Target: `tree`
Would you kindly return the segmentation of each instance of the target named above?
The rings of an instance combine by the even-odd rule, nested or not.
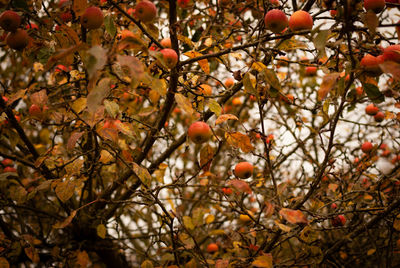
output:
[[[268,267],[298,266],[339,267],[348,265],[393,267],[400,264],[400,197],[399,193],[400,181],[400,67],[397,22],[400,4],[395,1],[355,1],[309,0],[301,1],[171,0],[143,1],[137,11],[135,1],[113,0],[89,1],[85,0],[1,1],[2,9],[8,15],[0,18],[2,28],[0,111],[0,171],[0,267],[21,267],[25,264],[40,267]],[[201,127],[188,134],[189,126],[198,121]],[[240,162],[247,164],[239,173],[233,169]]]

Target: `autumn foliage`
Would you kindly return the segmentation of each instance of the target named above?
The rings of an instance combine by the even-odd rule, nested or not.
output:
[[[153,0],[74,0],[12,1],[2,0],[0,14],[0,267],[218,267],[399,267],[400,259],[400,48],[399,23],[400,5],[399,1],[301,0],[286,1],[268,0]]]

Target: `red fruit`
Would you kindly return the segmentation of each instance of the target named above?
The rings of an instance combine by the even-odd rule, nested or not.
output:
[[[332,225],[333,227],[337,227],[344,226],[346,222],[346,217],[345,219],[344,215],[339,215],[337,216],[331,220]]]
[[[373,144],[370,142],[367,141],[363,143],[361,147],[362,152],[367,153],[371,152],[371,151],[373,148]]]
[[[292,31],[305,30],[311,30],[313,26],[313,20],[311,16],[308,12],[302,10],[298,10],[292,14],[289,20],[289,27]]]
[[[13,160],[9,159],[3,159],[1,163],[5,166],[9,166],[13,165]]]
[[[6,40],[6,44],[11,48],[17,50],[21,50],[25,48],[28,45],[29,41],[29,36],[27,32],[25,30],[21,29],[17,29],[15,32],[11,32],[7,35]]]
[[[240,98],[241,97],[235,97],[234,99],[233,97],[232,104],[234,106],[238,106],[242,104],[242,102]]]
[[[400,63],[400,45],[392,45],[390,46],[389,46],[384,49],[382,57],[384,61],[394,61],[398,63]]]
[[[316,75],[317,71],[317,67],[313,66],[309,66],[305,68],[305,74],[308,76],[312,76]]]
[[[374,11],[375,13],[379,13],[384,9],[385,5],[385,0],[364,0],[364,7],[367,11],[370,10]]]
[[[375,105],[371,103],[371,104],[368,105],[365,109],[366,114],[374,116],[375,115],[379,112],[379,108],[375,106]]]
[[[251,177],[253,173],[253,165],[248,162],[240,162],[235,166],[234,173],[236,176],[242,179],[245,179]]]
[[[64,71],[65,72],[69,72],[70,70],[71,69],[65,66],[60,64],[61,65],[57,65],[55,68],[55,72],[59,73]]]
[[[266,28],[270,30],[274,33],[279,33],[283,31],[288,25],[288,19],[286,15],[283,11],[276,9],[272,9],[265,15],[264,20]]]
[[[332,203],[331,205],[331,209],[333,209],[333,210],[337,209],[337,204],[336,203]]]
[[[279,4],[280,4],[278,0],[269,0],[270,4],[274,6],[279,6]]]
[[[180,8],[187,8],[189,5],[190,0],[178,0],[177,3]]]
[[[356,94],[359,96],[362,96],[363,92],[363,88],[362,87],[358,87],[354,90],[356,90]]]
[[[71,12],[67,11],[69,12],[65,12],[60,15],[61,20],[66,23],[67,22],[71,21],[72,20],[72,16]]]
[[[233,190],[230,188],[224,188],[226,187],[222,188],[222,192],[227,195],[229,195],[233,193]]]
[[[374,76],[379,76],[382,72],[379,66],[379,63],[378,58],[369,54],[366,54],[361,60],[360,65],[363,70],[369,75]]]
[[[42,111],[41,109],[38,105],[34,104],[32,104],[29,109],[29,114],[34,117],[40,117],[41,113],[42,115]]]
[[[374,117],[375,121],[378,122],[382,122],[384,120],[385,116],[383,112],[378,112]]]
[[[35,23],[29,22],[26,26],[25,28],[27,29],[38,30],[39,30],[38,24],[37,26]]]
[[[195,122],[191,124],[191,125],[188,130],[188,135],[191,140],[195,143],[199,144],[203,143],[207,141],[211,138],[212,134],[212,132],[208,124],[204,122],[200,121]]]
[[[337,15],[337,10],[330,10],[330,14],[333,18],[334,17]]]
[[[171,43],[171,39],[169,38],[165,38],[160,41],[162,42],[160,42],[162,46],[166,48],[170,48],[172,47]]]
[[[95,6],[91,6],[86,9],[80,20],[82,26],[85,28],[90,30],[100,28],[103,23],[104,20],[104,16],[100,8],[99,8]]]
[[[177,64],[178,60],[178,56],[174,49],[166,48],[159,51],[162,53],[164,60],[165,63],[167,67],[172,68]]]
[[[3,171],[4,173],[9,172],[17,172],[17,170],[13,167],[8,166],[6,167],[5,167]]]
[[[207,247],[207,251],[208,253],[212,253],[217,252],[219,248],[217,244],[215,243],[210,243]]]
[[[152,2],[144,0],[138,3],[135,8],[135,14],[137,18],[143,22],[151,22],[157,15],[157,11],[156,7]]]
[[[5,10],[0,16],[0,26],[6,31],[13,32],[17,30],[21,23],[21,18],[16,12],[9,10]]]

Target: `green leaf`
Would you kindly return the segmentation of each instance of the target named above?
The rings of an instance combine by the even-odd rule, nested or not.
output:
[[[331,32],[330,30],[319,30],[317,35],[316,36],[313,40],[314,45],[318,52],[319,57],[322,57],[326,55],[325,49],[327,40]]]
[[[380,92],[378,87],[372,84],[366,83],[364,84],[363,85],[364,91],[365,91],[368,97],[372,102],[376,103],[380,103],[385,101],[385,99],[384,95]]]
[[[113,16],[109,15],[105,17],[104,22],[105,28],[108,33],[113,37],[114,37],[117,31],[117,29],[115,25],[113,20]]]
[[[221,114],[222,110],[221,106],[219,104],[216,100],[212,99],[210,101],[209,99],[208,105],[209,109],[213,112],[218,116]]]
[[[256,95],[255,84],[255,82],[253,86],[253,81],[255,81],[254,76],[249,73],[245,73],[243,77],[243,84],[245,92],[255,95]]]
[[[272,87],[278,90],[282,89],[281,88],[280,82],[274,70],[270,69],[265,69],[261,72],[264,74],[265,81]]]

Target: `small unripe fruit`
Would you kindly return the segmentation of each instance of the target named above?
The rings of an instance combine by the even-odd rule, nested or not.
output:
[[[157,11],[156,6],[152,2],[144,0],[138,3],[135,8],[135,14],[137,18],[143,22],[151,22],[157,15]]]
[[[368,105],[365,109],[366,114],[373,116],[377,114],[379,112],[379,108],[377,107],[372,103]]]
[[[195,143],[199,144],[203,143],[207,141],[211,138],[212,134],[212,133],[211,129],[207,123],[200,121],[199,121],[192,123],[188,130],[188,135],[191,140]]]
[[[374,11],[375,13],[379,13],[384,10],[385,4],[385,0],[364,0],[364,7],[367,11],[370,10]]]
[[[6,40],[6,44],[11,48],[17,50],[21,50],[25,48],[28,45],[29,41],[29,36],[27,32],[25,30],[21,29],[17,29],[15,32],[11,32],[7,35]]]
[[[382,72],[379,66],[379,63],[377,57],[375,57],[369,54],[367,54],[361,59],[360,64],[361,68],[365,71],[366,74],[373,76],[379,76]]]
[[[302,10],[298,10],[292,14],[289,20],[289,27],[292,31],[305,30],[311,30],[313,26],[313,20],[311,16],[308,12]]]
[[[382,122],[384,120],[385,116],[383,112],[379,112],[374,116],[374,120],[377,122]]]
[[[219,248],[217,244],[215,243],[210,243],[207,247],[207,251],[208,253],[212,253],[217,252]]]
[[[233,78],[227,78],[224,83],[225,87],[229,88],[235,84],[233,83],[235,83]]]
[[[266,28],[270,30],[274,33],[279,33],[283,31],[288,25],[288,19],[285,13],[282,11],[278,9],[275,9],[271,10],[265,15],[264,20]]]
[[[241,99],[239,98],[241,97],[235,97],[234,99],[233,97],[232,104],[234,106],[240,106],[242,103]]]
[[[361,147],[362,152],[367,153],[372,152],[370,151],[374,148],[373,147],[372,143],[367,141],[368,142],[364,142]]]
[[[334,218],[333,218],[331,222],[333,227],[337,227],[344,226],[346,222],[346,217],[345,219],[344,215],[339,215]]]
[[[16,12],[9,10],[5,11],[0,15],[0,26],[6,31],[13,32],[17,30],[21,23],[21,18]]]
[[[81,17],[80,21],[82,26],[87,29],[95,29],[100,28],[103,23],[104,19],[104,16],[100,8],[93,6],[87,8],[84,13]]]
[[[251,177],[253,173],[253,165],[248,162],[240,162],[235,166],[234,173],[236,176],[242,179],[245,179]]]
[[[159,51],[162,53],[164,61],[167,67],[172,68],[177,64],[178,60],[178,56],[174,49],[166,48]]]

